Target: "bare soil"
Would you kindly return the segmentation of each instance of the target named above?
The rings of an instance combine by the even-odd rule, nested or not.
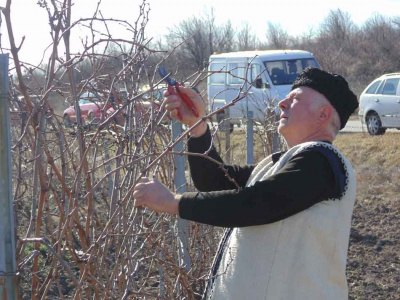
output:
[[[357,133],[341,134],[335,144],[351,161],[356,172],[357,184],[357,193],[353,216],[348,256],[347,273],[349,288],[349,299],[375,299],[400,299],[400,201],[399,197],[400,187],[400,133],[388,133],[379,137],[372,137],[367,134]]]

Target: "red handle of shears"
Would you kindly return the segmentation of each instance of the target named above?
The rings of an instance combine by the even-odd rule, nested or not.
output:
[[[169,94],[172,95],[179,95],[181,98],[189,108],[196,117],[199,117],[199,115],[195,106],[191,99],[186,94],[179,91],[179,88],[180,86],[178,82],[175,86],[175,87],[169,84],[167,89]],[[178,116],[179,120],[182,120],[182,115],[178,108]]]
[[[167,90],[170,95],[176,95],[177,93],[177,92],[174,86],[170,85],[168,85]],[[179,109],[177,109],[178,114],[178,118],[181,122],[182,120],[182,115]]]
[[[199,117],[199,115],[195,106],[191,99],[185,94],[179,91],[180,84],[178,82],[175,87],[177,91],[178,94],[189,108],[196,117]]]

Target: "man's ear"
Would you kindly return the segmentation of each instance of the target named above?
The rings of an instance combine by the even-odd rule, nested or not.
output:
[[[324,123],[330,120],[333,110],[332,106],[328,105],[324,105],[320,107],[319,121],[322,123]]]

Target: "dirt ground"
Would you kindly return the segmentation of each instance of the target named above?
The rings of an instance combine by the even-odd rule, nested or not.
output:
[[[382,137],[372,137],[367,134],[349,134],[339,136],[336,144],[352,162],[356,173],[357,181],[357,195],[354,209],[348,256],[347,273],[349,288],[349,299],[359,300],[370,299],[400,299],[400,199],[399,195],[400,191],[400,133],[387,133]]]

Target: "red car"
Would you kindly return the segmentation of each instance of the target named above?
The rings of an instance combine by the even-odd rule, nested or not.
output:
[[[152,95],[149,93],[143,95],[141,99],[137,99],[135,104],[135,117],[140,120],[147,122],[150,115],[151,110],[152,102],[154,102],[155,113],[158,114],[159,110],[160,110],[164,92],[166,88],[160,88],[153,91]],[[126,109],[119,112],[114,118],[115,123],[120,126],[124,125],[126,113]],[[107,111],[108,116],[114,113],[115,108],[119,107],[118,103],[116,107],[111,106]]]
[[[150,101],[138,101],[136,102],[135,113],[135,117],[139,119],[140,120],[144,120],[147,122],[148,118],[150,115],[151,109],[151,105],[152,105]],[[124,124],[125,120],[126,113],[126,109],[122,109],[114,118],[114,120],[116,124],[121,126]],[[118,106],[116,107],[110,107],[107,111],[107,116],[109,116],[113,114]],[[156,115],[157,114],[160,108],[160,103],[156,102],[154,102],[154,107]]]
[[[94,121],[99,120],[101,116],[101,111],[103,107],[105,102],[96,97],[93,93],[85,93],[81,95],[78,103],[80,108],[81,118],[82,122],[86,122],[91,123]],[[76,114],[74,105],[64,110],[63,117],[64,124],[67,128],[71,126],[73,122],[76,122]]]

